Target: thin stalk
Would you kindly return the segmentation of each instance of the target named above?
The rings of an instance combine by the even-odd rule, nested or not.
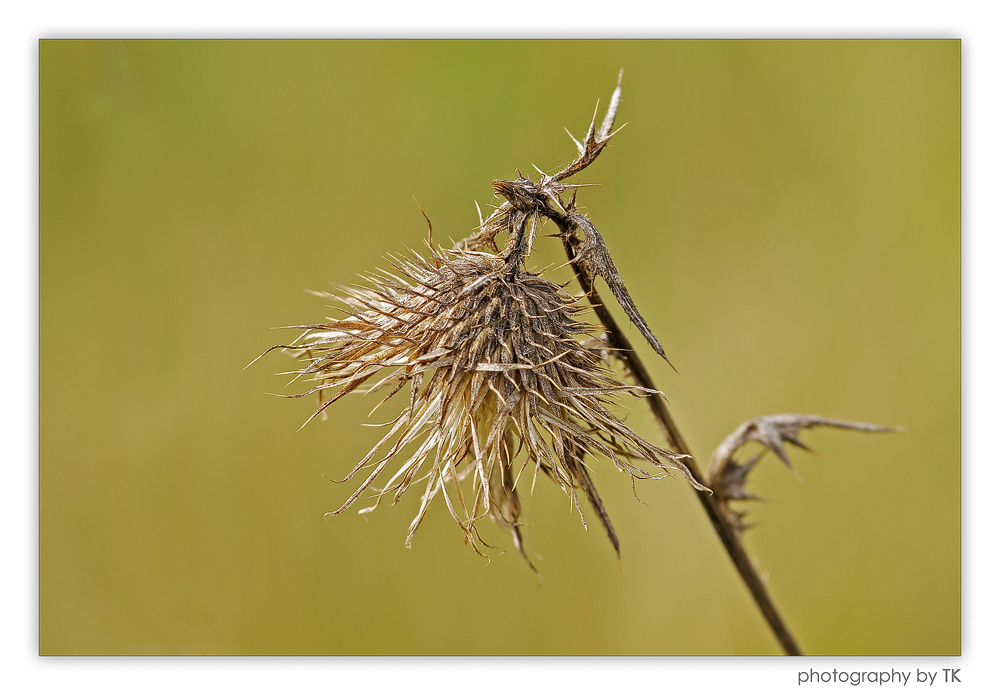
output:
[[[518,266],[530,252],[531,240],[525,237],[525,222],[533,216],[544,216],[558,225],[567,256],[585,293],[606,330],[609,343],[639,386],[655,392],[647,401],[669,444],[676,453],[688,455],[683,462],[694,480],[703,488],[695,490],[719,537],[780,644],[788,655],[802,655],[798,645],[780,616],[740,539],[740,529],[731,521],[720,495],[713,494],[649,374],[629,341],[601,300],[594,286],[595,277],[602,277],[621,307],[657,354],[666,359],[662,348],[636,307],[597,229],[589,219],[577,211],[575,191],[571,200],[565,201],[561,195],[580,186],[563,182],[578,174],[594,162],[616,131],[612,131],[621,99],[621,71],[605,116],[598,127],[597,109],[582,143],[573,138],[578,150],[578,157],[574,162],[552,175],[543,174],[537,183],[520,175],[514,180],[493,180],[492,187],[507,200],[486,220],[480,222],[479,232],[458,244],[461,249],[490,248],[497,250],[495,239],[500,232],[508,232],[510,261]]]
[[[729,522],[719,499],[710,492],[693,488],[722,543],[776,638],[788,655],[800,656],[802,653],[794,637],[782,619],[760,576],[750,559],[736,529]],[[602,301],[594,285],[594,278],[584,263],[576,263],[582,242],[573,234],[575,225],[565,218],[561,219],[556,215],[548,215],[560,225],[565,250],[582,288],[607,333],[608,341],[640,387],[658,391],[650,375],[628,339]],[[665,400],[659,393],[654,393],[647,401],[670,446],[678,453],[690,456],[684,462],[694,478],[701,484],[708,487],[691,451],[682,436],[667,407]]]

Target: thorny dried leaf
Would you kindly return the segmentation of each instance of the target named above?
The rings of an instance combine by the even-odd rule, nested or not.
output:
[[[772,452],[791,469],[791,463],[784,448],[784,442],[808,451],[813,451],[799,439],[798,434],[801,429],[823,426],[870,432],[887,432],[900,431],[895,427],[887,427],[865,423],[826,418],[815,415],[793,414],[781,414],[761,417],[745,422],[722,441],[713,454],[707,476],[708,485],[725,505],[735,528],[742,531],[748,528],[742,521],[746,512],[737,512],[731,508],[730,502],[761,499],[746,490],[748,475],[768,450]],[[742,463],[736,462],[735,455],[738,450],[750,442],[758,442],[767,448]]]

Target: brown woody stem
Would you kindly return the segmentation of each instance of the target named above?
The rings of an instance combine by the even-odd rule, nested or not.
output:
[[[738,530],[731,525],[720,500],[710,492],[693,488],[698,497],[716,532],[775,636],[787,655],[803,655],[794,637],[783,621],[762,580],[741,542]],[[624,363],[638,385],[651,390],[658,391],[643,363],[615,319],[601,300],[594,285],[594,278],[584,264],[571,262],[573,269],[596,314],[606,330],[610,346],[616,349],[615,353]],[[661,427],[668,443],[676,452],[690,456],[684,462],[693,477],[702,485],[708,486],[668,409],[665,400],[658,392],[647,399],[654,416]],[[581,241],[573,234],[575,225],[557,215],[549,214],[560,226],[567,258],[571,261],[578,257]]]

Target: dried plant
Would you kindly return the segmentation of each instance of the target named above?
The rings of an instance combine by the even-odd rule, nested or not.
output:
[[[492,181],[493,190],[504,200],[473,234],[448,250],[434,246],[428,219],[428,254],[391,257],[393,271],[366,277],[367,287],[345,288],[342,295],[324,294],[339,304],[343,317],[316,324],[289,326],[304,331],[297,340],[270,348],[287,350],[306,364],[294,374],[316,384],[293,398],[316,394],[320,403],[310,420],[350,392],[390,391],[376,409],[408,386],[408,398],[382,437],[341,482],[367,471],[363,481],[333,516],[350,508],[367,492],[375,501],[360,513],[372,511],[387,494],[395,504],[413,483],[423,483],[422,501],[405,540],[408,547],[432,500],[440,496],[471,547],[482,555],[478,522],[488,516],[509,532],[523,556],[518,486],[529,470],[532,490],[539,472],[558,483],[585,522],[579,499],[582,490],[618,553],[620,543],[588,472],[590,462],[605,458],[634,480],[664,477],[678,471],[691,483],[722,542],[775,635],[788,654],[801,653],[742,544],[744,514],[733,509],[732,503],[756,498],[744,486],[761,453],[740,464],[734,456],[749,441],[759,442],[790,466],[783,442],[807,449],[797,436],[800,429],[824,425],[879,433],[895,429],[805,415],[772,415],[745,422],[718,447],[704,478],[643,363],[598,294],[595,282],[600,277],[653,350],[666,361],[663,349],[633,301],[596,226],[576,208],[576,185],[565,182],[594,162],[612,136],[621,94],[621,74],[600,127],[596,112],[574,162],[554,174]],[[545,222],[553,221],[583,293],[579,298],[527,268],[526,262]],[[616,398],[626,395],[644,399],[661,427],[668,449],[646,441],[610,411]],[[579,321],[585,297],[601,325]],[[609,369],[612,356],[623,366],[623,378]],[[661,470],[657,475],[642,467],[647,463]]]

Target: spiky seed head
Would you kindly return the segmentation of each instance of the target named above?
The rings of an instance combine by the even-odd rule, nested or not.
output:
[[[557,483],[579,511],[579,489],[593,505],[617,552],[619,544],[585,467],[588,457],[605,458],[635,479],[656,477],[634,462],[645,461],[666,471],[679,470],[693,482],[679,455],[645,441],[608,409],[613,396],[649,396],[649,390],[623,383],[602,364],[601,351],[595,347],[595,327],[576,319],[583,309],[562,287],[538,275],[513,267],[500,255],[470,250],[432,251],[428,259],[417,254],[392,259],[396,272],[370,277],[368,287],[345,290],[344,296],[328,295],[346,308],[345,317],[322,324],[295,326],[306,333],[287,347],[307,363],[296,373],[317,383],[299,396],[319,393],[318,414],[349,393],[390,390],[381,405],[408,386],[408,402],[387,426],[388,431],[346,477],[345,482],[365,471],[363,482],[333,516],[350,508],[368,491],[375,502],[360,512],[371,512],[387,495],[394,504],[415,482],[423,485],[422,503],[405,539],[408,547],[432,500],[440,496],[471,547],[481,554],[477,522],[488,516],[510,531],[521,553],[519,488],[529,478],[533,487],[539,471]]]

